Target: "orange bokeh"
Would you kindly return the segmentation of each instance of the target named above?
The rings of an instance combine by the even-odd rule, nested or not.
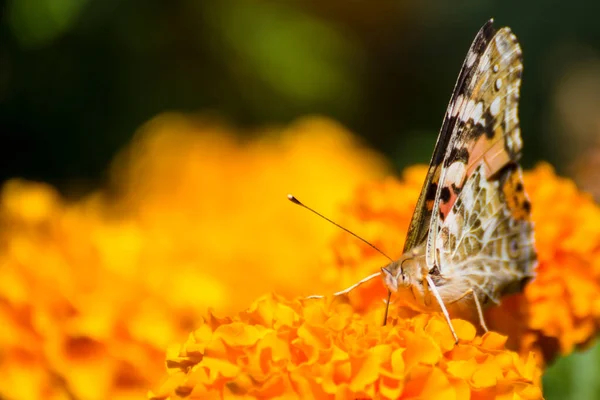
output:
[[[378,155],[362,146],[337,123],[321,118],[305,118],[285,128],[272,128],[256,133],[256,140],[239,140],[236,131],[220,122],[201,117],[167,113],[148,122],[115,161],[107,187],[75,202],[66,201],[49,185],[18,180],[7,181],[0,195],[0,319],[4,325],[0,337],[0,397],[19,399],[115,399],[144,398],[150,384],[159,380],[164,371],[164,352],[169,344],[182,341],[210,307],[221,313],[233,313],[243,309],[257,297],[275,288],[282,294],[292,297],[311,291],[328,291],[327,285],[320,284],[318,258],[335,230],[286,201],[286,194],[291,191],[331,215],[339,202],[347,200],[357,183],[381,177],[388,167]]]

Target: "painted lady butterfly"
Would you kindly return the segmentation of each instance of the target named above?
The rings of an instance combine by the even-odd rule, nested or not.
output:
[[[482,308],[491,303],[498,304],[502,296],[521,291],[524,285],[533,277],[537,259],[534,247],[533,225],[529,218],[531,205],[524,190],[521,168],[518,163],[523,148],[517,112],[522,71],[522,52],[515,36],[507,26],[495,32],[490,19],[479,31],[472,44],[462,67],[438,137],[425,181],[411,221],[402,256],[375,274],[334,295],[342,295],[381,274],[391,296],[392,291],[406,305],[423,312],[442,311],[456,341],[458,340],[449,316],[481,321],[482,328],[487,331]],[[292,195],[289,200],[299,203]]]
[[[517,164],[523,148],[517,112],[522,71],[522,53],[516,37],[507,26],[495,32],[490,19],[481,29],[473,42],[462,67],[441,128],[426,178],[411,221],[402,257],[382,269],[384,281],[390,292],[401,292],[399,288],[409,288],[410,303],[422,311],[442,310],[456,340],[449,314],[473,319],[475,310],[482,327],[487,330],[482,311],[483,307],[489,303],[499,303],[502,296],[522,290],[525,283],[533,277],[536,264],[532,223],[529,217],[531,205],[524,190],[521,167]],[[431,294],[437,301],[431,302]]]

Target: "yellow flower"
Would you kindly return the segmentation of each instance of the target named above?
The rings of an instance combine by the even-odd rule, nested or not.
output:
[[[322,118],[301,119],[284,130],[268,129],[254,140],[244,141],[233,136],[230,130],[213,121],[166,114],[145,125],[129,151],[123,153],[115,165],[114,181],[121,196],[115,208],[134,218],[146,242],[140,252],[145,259],[142,263],[149,285],[172,303],[199,308],[211,307],[219,311],[232,313],[243,309],[257,297],[274,288],[286,296],[297,296],[317,281],[320,273],[318,266],[306,270],[337,230],[307,215],[287,202],[286,195],[292,193],[311,200],[315,207],[326,213],[333,213],[339,203],[349,199],[357,183],[383,176],[388,167],[379,155],[365,148],[361,148],[349,133],[336,123]],[[121,264],[132,265],[121,257],[112,257]],[[103,239],[111,240],[111,234]]]
[[[168,351],[167,362],[170,377],[149,398],[156,400],[174,399],[178,396],[189,399],[222,398],[311,398],[319,399],[368,398],[395,399],[400,397],[425,399],[492,398],[542,399],[538,381],[540,372],[533,353],[522,359],[515,353],[504,349],[505,338],[492,332],[478,338],[472,324],[459,320],[453,320],[461,343],[456,345],[443,318],[437,315],[420,315],[411,319],[395,319],[393,323],[383,328],[371,313],[360,317],[349,305],[321,300],[289,300],[271,294],[255,301],[249,309],[232,318],[219,318],[210,314],[190,336],[186,343]]]
[[[47,185],[14,180],[5,184],[0,195],[0,315],[2,326],[0,334],[0,397],[14,399],[120,399],[144,397],[150,382],[157,382],[163,373],[164,350],[169,344],[183,340],[209,306],[228,314],[245,308],[253,299],[274,288],[289,297],[298,296],[310,286],[323,293],[327,287],[318,284],[319,264],[313,263],[335,231],[293,207],[284,196],[289,192],[308,198],[320,209],[331,213],[338,202],[346,201],[358,182],[383,176],[387,166],[375,153],[363,148],[335,122],[319,118],[303,119],[285,129],[270,129],[251,142],[238,139],[235,131],[215,121],[167,113],[149,122],[138,134],[133,144],[119,156],[113,167],[109,187],[72,204]]]

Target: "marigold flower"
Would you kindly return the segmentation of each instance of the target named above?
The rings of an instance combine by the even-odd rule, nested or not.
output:
[[[72,204],[47,185],[15,180],[5,184],[0,195],[0,317],[2,324],[0,335],[0,397],[14,399],[119,399],[143,397],[151,382],[157,382],[163,372],[164,348],[186,336],[209,305],[219,312],[233,313],[246,307],[252,300],[275,287],[285,296],[296,297],[319,276],[319,264],[307,262],[316,258],[335,230],[293,209],[284,197],[289,191],[310,198],[318,208],[331,213],[337,203],[348,198],[358,182],[382,176],[387,166],[379,156],[358,144],[349,133],[334,122],[319,118],[305,118],[285,129],[271,128],[258,139],[246,142],[236,138],[233,130],[215,121],[176,114],[161,115],[148,123],[114,165],[109,187]]]
[[[328,300],[286,300],[273,294],[256,300],[249,309],[232,318],[218,318],[211,313],[190,336],[185,344],[169,350],[167,357],[169,379],[149,397],[153,400],[223,398],[378,398],[386,399],[407,398],[431,399],[472,398],[542,399],[538,384],[540,372],[533,353],[524,358],[504,348],[505,337],[491,332],[479,338],[472,324],[459,320],[453,320],[460,342],[457,346],[443,319],[438,315],[420,315],[411,319],[395,319],[393,323],[382,328],[370,313],[359,317],[350,305]]]
[[[600,208],[589,195],[579,192],[574,183],[569,180],[557,177],[549,165],[543,164],[526,176],[526,184],[532,198],[532,216],[536,224],[536,243],[539,255],[538,277],[525,289],[525,301],[528,318],[528,328],[534,333],[529,337],[543,348],[549,359],[557,351],[566,355],[579,346],[584,346],[594,338],[597,333],[600,320]]]

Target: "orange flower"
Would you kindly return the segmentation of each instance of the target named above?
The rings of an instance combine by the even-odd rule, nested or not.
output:
[[[218,318],[211,313],[182,346],[169,350],[167,357],[169,378],[150,398],[156,400],[180,398],[193,399],[228,398],[371,398],[394,399],[401,397],[425,399],[456,398],[502,398],[541,399],[541,391],[537,384],[540,372],[533,354],[522,359],[515,353],[504,349],[505,338],[492,332],[478,338],[472,324],[459,320],[453,320],[460,342],[457,346],[443,319],[437,315],[421,315],[411,319],[397,319],[387,327],[381,327],[372,314],[356,315],[350,305],[320,300],[289,301],[274,295],[261,297],[246,311],[233,318]]]
[[[525,301],[529,316],[528,327],[534,334],[533,339],[542,346],[548,357],[557,352],[564,354],[572,352],[575,347],[585,345],[593,339],[597,333],[600,320],[600,209],[589,195],[579,192],[573,182],[556,176],[549,165],[543,164],[526,176],[526,184],[532,198],[533,210],[533,218],[536,223],[536,244],[539,255],[538,278],[525,288]]]
[[[163,372],[164,348],[184,338],[209,305],[229,314],[244,308],[258,296],[275,287],[288,297],[300,295],[317,280],[320,265],[308,261],[316,259],[335,230],[297,210],[284,198],[289,191],[311,199],[318,208],[330,213],[338,202],[347,199],[358,182],[383,175],[386,164],[374,153],[359,146],[349,133],[333,122],[318,118],[306,118],[285,129],[271,129],[259,139],[247,142],[237,139],[232,130],[216,122],[168,113],[149,122],[115,164],[109,187],[72,204],[47,185],[14,180],[5,184],[0,195],[0,320],[2,324],[0,335],[0,397],[15,399],[122,399],[143,397],[150,383],[158,380]],[[326,287],[315,284],[315,291],[324,292]]]

